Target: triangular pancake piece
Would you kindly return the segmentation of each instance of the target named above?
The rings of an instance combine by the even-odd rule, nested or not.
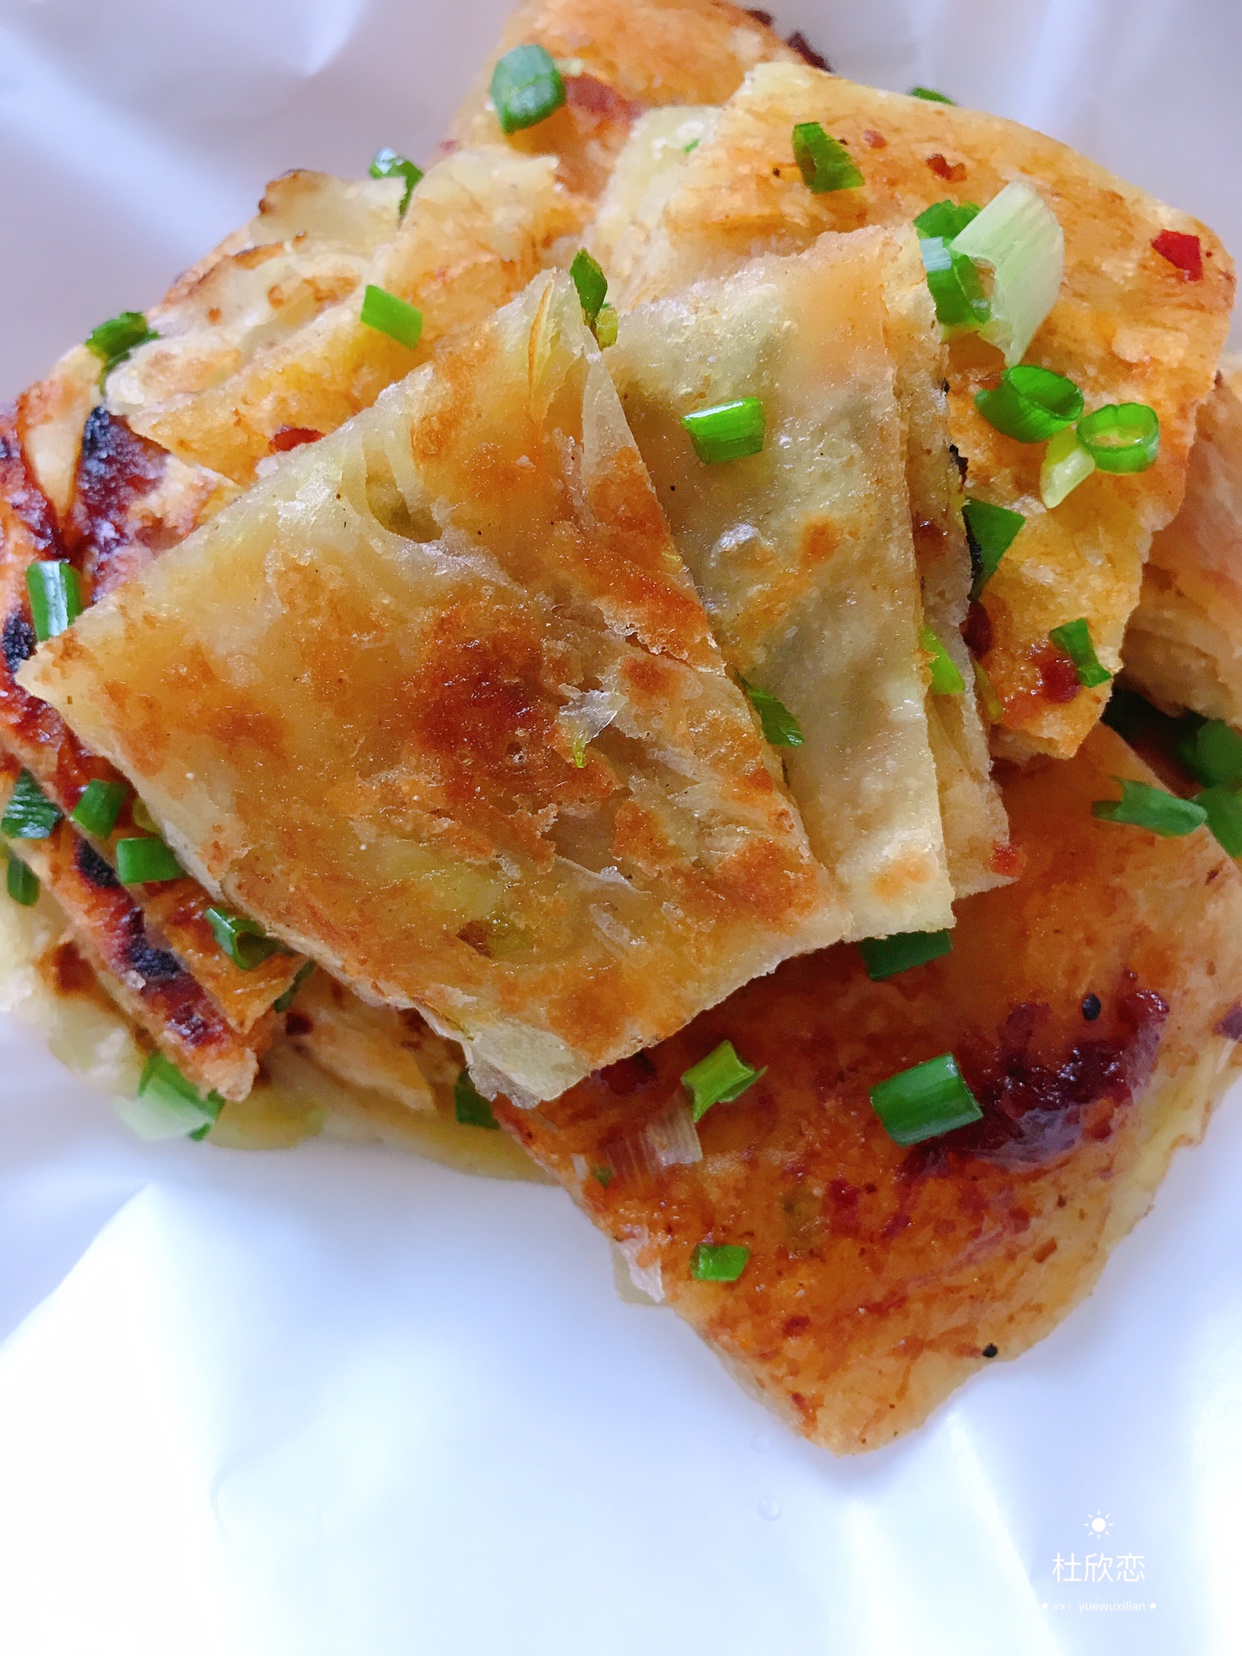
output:
[[[728,271],[758,248],[785,251],[806,245],[826,230],[846,231],[870,224],[909,225],[919,212],[944,197],[986,205],[1013,178],[1028,178],[1056,214],[1065,233],[1065,277],[1060,297],[1024,359],[1067,375],[1083,390],[1088,409],[1125,401],[1150,404],[1161,420],[1161,456],[1147,472],[1121,477],[1097,472],[1051,512],[1039,500],[1042,444],[1021,444],[997,432],[974,408],[973,394],[998,382],[1001,355],[971,334],[951,342],[949,379],[952,438],[968,465],[966,487],[973,495],[1022,511],[1028,519],[983,596],[993,638],[983,662],[1003,706],[999,742],[1008,752],[1071,754],[1100,714],[1107,692],[1066,686],[1050,666],[1049,629],[1085,617],[1104,665],[1115,671],[1126,621],[1138,600],[1142,568],[1154,532],[1168,522],[1180,505],[1197,406],[1210,390],[1234,295],[1233,264],[1207,228],[1137,190],[1053,139],[987,114],[868,88],[800,65],[759,65],[719,116],[714,133],[690,154],[649,249],[646,272],[624,298],[632,303],[669,293],[715,270]],[[862,187],[811,194],[791,156],[792,126],[812,120],[845,144],[863,176]],[[1200,238],[1204,279],[1191,282],[1151,244],[1167,228]]]
[[[962,1382],[995,1358],[1012,1358],[1050,1331],[1093,1286],[1113,1246],[1146,1210],[1176,1146],[1195,1141],[1238,1063],[1242,969],[1242,876],[1205,829],[1175,840],[1092,818],[1092,801],[1117,796],[1115,777],[1153,778],[1111,731],[1097,729],[1074,761],[1013,772],[1004,791],[1012,828],[1028,864],[1022,880],[961,903],[952,954],[881,983],[870,982],[854,949],[840,948],[792,963],[742,991],[657,1050],[591,1079],[536,1114],[498,1113],[631,1261],[638,1281],[684,1316],[802,1434],[843,1454],[879,1447],[915,1427]],[[984,1112],[977,1123],[904,1150],[885,1134],[867,1093],[897,1071],[952,1052]],[[764,1075],[734,1102],[715,1104],[697,1125],[702,1159],[668,1167],[648,1150],[652,1126],[684,1106],[680,1075],[726,1039]],[[750,1250],[734,1282],[694,1280],[690,1263],[699,1244]]]
[[[1126,634],[1122,653],[1127,676],[1152,700],[1171,713],[1185,708],[1242,728],[1242,364],[1236,359],[1223,365],[1215,390],[1200,409],[1183,505],[1176,519],[1154,538],[1139,603]]]
[[[906,443],[896,399],[884,297],[888,269],[900,251],[895,238],[879,230],[854,237],[826,238],[803,256],[754,260],[735,275],[626,314],[606,361],[639,446],[727,659],[749,685],[776,697],[795,717],[805,741],[783,751],[786,770],[815,852],[843,884],[856,937],[941,928],[952,923],[951,897],[925,703],[928,676],[920,643],[921,605],[906,483]],[[767,420],[763,452],[717,465],[700,462],[680,421],[684,414],[745,397],[759,397]]]
[[[539,1099],[665,1033],[781,959],[843,935],[844,906],[813,857],[741,692],[730,682],[656,501],[569,279],[544,277],[478,332],[453,344],[334,436],[289,455],[275,475],[85,615],[23,668],[23,683],[68,715],[81,736],[133,778],[167,836],[200,880],[370,997],[418,1007],[465,1043],[483,1083]]]

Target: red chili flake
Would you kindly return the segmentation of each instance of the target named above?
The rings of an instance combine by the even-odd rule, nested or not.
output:
[[[1179,270],[1183,281],[1198,281],[1202,279],[1203,271],[1201,242],[1198,236],[1166,229],[1154,238],[1151,244],[1155,251]]]
[[[949,163],[942,153],[936,153],[926,157],[925,164],[934,174],[946,182],[959,182],[965,179],[967,170],[964,163]]]
[[[871,147],[878,149],[887,147],[887,140],[882,133],[872,129],[867,129],[863,134],[864,141]]]
[[[1022,873],[1025,866],[1025,856],[1019,848],[1007,843],[997,843],[988,862],[992,871],[1001,876],[1016,878]]]
[[[286,425],[278,428],[269,441],[269,448],[272,453],[286,452],[307,444],[320,440],[323,434],[316,430]]]
[[[1054,703],[1067,703],[1076,698],[1082,688],[1078,676],[1076,666],[1069,656],[1049,646],[1041,650],[1036,658],[1041,681],[1042,693],[1045,699]]]
[[[971,653],[978,659],[985,657],[991,649],[994,641],[993,628],[990,616],[982,603],[975,601],[970,604],[966,618],[961,629],[961,635]]]

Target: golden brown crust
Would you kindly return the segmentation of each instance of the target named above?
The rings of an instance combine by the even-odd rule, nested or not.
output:
[[[1148,402],[1161,416],[1161,457],[1149,471],[1128,478],[1096,474],[1051,513],[1038,500],[1042,445],[1021,445],[995,431],[972,406],[976,390],[997,382],[1000,354],[971,335],[953,343],[950,410],[954,441],[969,463],[967,487],[982,497],[1021,509],[1029,520],[987,588],[994,641],[985,663],[1004,704],[1003,728],[1014,751],[1071,754],[1100,713],[1104,695],[1084,689],[1067,702],[1050,701],[1040,667],[1050,627],[1086,615],[1104,664],[1116,669],[1125,622],[1135,605],[1151,534],[1170,520],[1181,500],[1197,405],[1210,390],[1234,295],[1233,263],[1211,230],[1134,189],[1052,139],[990,115],[867,88],[803,67],[773,63],[755,71],[687,162],[629,302],[675,290],[686,276],[731,267],[758,248],[782,251],[805,245],[824,230],[851,230],[866,224],[906,224],[939,198],[987,202],[1013,177],[1028,177],[1056,213],[1066,234],[1066,269],[1061,298],[1034,340],[1026,359],[1066,374],[1082,387],[1089,408],[1122,401]],[[814,118],[848,145],[865,177],[863,187],[814,195],[805,188],[789,151],[791,124]],[[1200,237],[1205,278],[1191,283],[1150,245],[1165,227]]]
[[[1010,776],[1004,792],[1015,840],[1029,864],[1019,883],[963,902],[951,956],[873,985],[848,947],[791,962],[703,1016],[663,1046],[526,1115],[500,1107],[506,1125],[559,1177],[672,1306],[743,1371],[802,1433],[842,1453],[876,1447],[912,1428],[991,1355],[1014,1356],[1048,1331],[1092,1286],[1114,1241],[1142,1214],[1176,1144],[1194,1140],[1238,1050],[1219,1027],[1242,1028],[1242,877],[1205,830],[1178,841],[1092,819],[1092,800],[1116,795],[1114,776],[1151,777],[1117,737],[1097,729],[1073,762],[1036,765]],[[617,1149],[677,1097],[681,1072],[725,1038],[766,1075],[735,1103],[713,1107],[699,1125],[704,1160],[635,1179],[617,1171],[605,1189],[590,1169],[632,1166]],[[868,1102],[867,1090],[898,1069],[952,1050],[986,1111],[979,1124],[905,1152],[887,1138]],[[698,1242],[746,1244],[752,1257],[735,1286],[690,1280],[689,1253]]]
[[[335,436],[286,457],[277,475],[90,611],[26,665],[22,680],[69,714],[79,730],[134,778],[181,855],[234,903],[373,997],[424,1007],[496,1071],[540,1097],[675,1026],[749,976],[844,930],[843,910],[774,777],[743,698],[727,677],[648,484],[571,283],[544,278],[473,337],[459,341]]]

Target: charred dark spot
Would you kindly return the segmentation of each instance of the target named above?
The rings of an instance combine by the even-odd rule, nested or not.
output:
[[[971,603],[961,630],[962,637],[972,655],[979,659],[985,657],[993,647],[994,637],[992,621],[988,612],[981,602],[976,601]]]
[[[903,1231],[910,1227],[911,1219],[909,1214],[899,1211],[891,1216],[881,1229],[880,1235],[885,1240],[893,1240]]]
[[[183,967],[174,955],[152,945],[144,933],[129,944],[127,951],[128,964],[149,984],[168,983],[182,975]]]
[[[108,589],[114,564],[122,575],[121,553],[136,544],[146,544],[143,531],[132,522],[133,504],[159,486],[169,458],[166,449],[132,431],[124,417],[114,416],[101,403],[88,416],[83,433],[67,536],[70,547],[97,596]]]
[[[286,1033],[291,1036],[303,1036],[311,1033],[314,1027],[313,1020],[302,1012],[292,1010],[285,1015],[285,1025]]]
[[[801,30],[795,30],[788,38],[788,45],[808,64],[825,72],[832,73],[832,67],[828,60],[813,47]]]
[[[597,1076],[615,1095],[628,1096],[649,1086],[658,1078],[657,1067],[645,1053],[640,1053],[619,1061],[598,1071]]]
[[[774,22],[774,15],[767,11],[755,8],[745,8],[747,14],[757,21],[762,27],[771,27]]]
[[[1242,1041],[1242,1004],[1236,1003],[1222,1016],[1216,1026],[1216,1033],[1236,1042]]]
[[[15,610],[4,623],[2,646],[5,664],[11,676],[15,676],[21,665],[33,654],[37,641],[33,626],[24,613]]]
[[[998,1348],[994,1343],[990,1343],[982,1348],[981,1356],[987,1359],[992,1359],[998,1356]]]
[[[119,887],[119,882],[113,870],[105,860],[87,840],[78,837],[74,848],[75,865],[84,878],[98,890],[115,889]]]
[[[1089,992],[1083,999],[1081,1006],[1082,1017],[1087,1021],[1094,1021],[1099,1018],[1102,1010],[1102,1003],[1098,995]],[[1242,1033],[1242,1026],[1239,1031]]]
[[[949,453],[957,468],[961,482],[964,484],[967,478],[968,464],[967,458],[962,454],[955,444],[949,444]],[[867,135],[869,140],[871,135]]]

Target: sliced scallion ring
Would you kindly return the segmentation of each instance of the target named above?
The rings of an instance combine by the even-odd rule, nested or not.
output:
[[[566,102],[566,90],[563,78],[552,57],[542,45],[524,44],[512,49],[499,60],[492,75],[490,93],[503,132],[508,135],[535,125],[546,119]]]
[[[749,1262],[750,1252],[748,1247],[738,1244],[726,1244],[712,1245],[701,1243],[695,1247],[691,1256],[690,1271],[694,1280],[706,1282],[734,1282],[740,1278]]]
[[[1227,854],[1235,858],[1242,857],[1242,800],[1234,789],[1219,785],[1207,788],[1198,795],[1195,801],[1206,813],[1207,826]]]
[[[154,837],[120,839],[115,846],[116,870],[118,878],[123,885],[166,882],[183,878],[185,874],[172,851],[162,839]]]
[[[951,1054],[945,1054],[892,1076],[869,1091],[870,1101],[886,1132],[895,1143],[905,1146],[945,1134],[980,1119],[983,1113],[961,1074],[955,1059]]]
[[[410,303],[378,286],[367,284],[360,313],[360,320],[363,325],[385,334],[412,351],[417,346],[421,337],[423,325],[422,312]]]
[[[1010,368],[1021,362],[1030,342],[1057,300],[1064,272],[1064,236],[1060,222],[1035,189],[1025,182],[1016,182],[1006,185],[956,236],[949,251],[956,257],[964,257],[991,270],[990,315],[981,330],[983,337],[1002,351]]]
[[[752,706],[759,717],[765,738],[772,746],[802,747],[805,737],[796,716],[774,695],[743,680],[743,687]]]
[[[1074,426],[1067,426],[1052,437],[1048,443],[1041,466],[1040,477],[1040,493],[1043,504],[1051,510],[1060,505],[1070,493],[1095,472],[1097,463],[1081,444]]]
[[[471,1079],[468,1071],[463,1069],[460,1073],[454,1091],[455,1119],[461,1124],[492,1130],[500,1129],[489,1101],[480,1094]]]
[[[957,101],[948,95],[928,87],[914,86],[907,95],[926,101],[944,104],[957,107]]]
[[[65,631],[82,611],[83,605],[78,572],[66,560],[42,560],[31,564],[27,569],[26,582],[36,637],[41,643]]]
[[[11,839],[30,840],[43,840],[49,837],[61,819],[62,813],[58,806],[46,796],[30,772],[24,768],[19,774],[0,822],[0,833]]]
[[[1144,828],[1162,837],[1171,838],[1183,837],[1204,825],[1207,820],[1207,809],[1193,801],[1180,798],[1164,790],[1139,781],[1117,778],[1123,791],[1121,800],[1094,801],[1092,808],[1093,816],[1100,820]]]
[[[681,1080],[691,1100],[693,1120],[697,1123],[714,1104],[735,1101],[767,1072],[763,1069],[755,1069],[740,1059],[731,1042],[727,1040],[720,1043],[710,1054],[682,1074]]]
[[[990,306],[975,266],[969,257],[954,253],[949,242],[939,237],[921,237],[919,244],[928,286],[934,302],[938,321],[947,328],[983,329],[990,316]]]
[[[868,977],[874,982],[879,982],[946,955],[952,950],[952,939],[949,930],[935,932],[916,932],[864,940],[858,945]]]
[[[424,176],[423,171],[413,161],[390,148],[385,147],[377,151],[370,165],[370,176],[376,179],[399,177],[406,183],[399,209],[401,217],[406,213],[414,189]]]
[[[923,624],[920,634],[920,646],[930,656],[931,692],[937,695],[960,695],[965,689],[965,682],[960,670],[949,655],[941,639],[929,625]]]
[[[936,238],[952,242],[978,215],[981,209],[974,203],[957,204],[945,198],[922,211],[914,220],[914,227],[921,238]]]
[[[282,945],[265,934],[255,921],[246,916],[213,904],[204,911],[204,915],[220,948],[241,971],[255,970],[277,952],[282,952]]]
[[[1212,719],[1202,724],[1187,741],[1179,745],[1179,755],[1198,779],[1207,786],[1221,785],[1232,786],[1242,782],[1242,735],[1222,720]]]
[[[1099,662],[1091,636],[1089,624],[1086,618],[1080,618],[1051,629],[1049,636],[1052,643],[1070,657],[1075,666],[1080,684],[1088,688],[1095,688],[1111,682],[1112,675]]]
[[[88,783],[71,815],[72,823],[100,839],[108,839],[131,790],[125,782],[94,779]]]
[[[1020,364],[1004,370],[998,387],[978,392],[973,400],[979,413],[1002,434],[1024,443],[1043,442],[1082,417],[1083,395],[1074,383],[1060,373],[1031,364]]]
[[[971,592],[972,601],[978,598],[1026,521],[1025,516],[1017,511],[969,496],[961,509],[967,534],[972,565],[973,580]]]
[[[756,454],[763,449],[766,432],[766,419],[763,403],[757,397],[747,397],[691,413],[682,417],[681,423],[690,435],[699,460],[706,464],[726,462]]]
[[[1077,427],[1078,440],[1100,470],[1117,474],[1137,473],[1149,468],[1158,456],[1160,444],[1160,428],[1158,416],[1152,407],[1140,403],[1126,403],[1101,407],[1080,420]]]
[[[793,156],[806,186],[814,194],[828,193],[843,189],[860,187],[863,183],[863,176],[844,145],[828,134],[820,122],[806,122],[794,125],[792,136]]]
[[[594,331],[608,291],[608,282],[601,267],[586,249],[580,249],[573,259],[570,269],[570,274],[578,294],[587,326]]]
[[[40,882],[38,877],[23,860],[15,856],[9,855],[6,876],[6,888],[8,896],[21,906],[31,907],[38,901],[40,890]]]

